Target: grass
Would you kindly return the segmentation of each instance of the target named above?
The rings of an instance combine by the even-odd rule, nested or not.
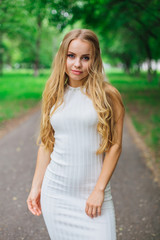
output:
[[[130,115],[132,119],[134,125],[137,130],[142,136],[147,145],[152,148],[156,155],[157,161],[160,161],[160,152],[159,148],[160,144],[160,111],[159,107],[160,103],[160,86],[158,83],[158,77],[153,80],[152,84],[147,81],[146,73],[142,73],[139,77],[132,75],[128,75],[123,72],[116,69],[117,70],[111,71],[107,71],[107,75],[111,83],[121,92],[122,96],[125,106],[126,110]],[[42,96],[42,92],[51,70],[45,70],[41,71],[39,77],[34,77],[32,70],[20,69],[22,70],[6,71],[0,79],[0,125],[5,121],[19,116],[26,112],[29,109],[37,104],[41,100]]]
[[[125,105],[126,110],[129,114],[136,129],[141,135],[146,143],[154,152],[156,157],[156,161],[160,163],[160,152],[159,148],[160,144],[160,86],[158,82],[158,75],[152,82],[148,82],[147,79],[146,73],[141,73],[140,76],[132,75],[128,75],[121,71],[108,71],[107,74],[110,82],[119,90],[122,95],[123,101]]]
[[[0,77],[0,124],[2,125],[3,122],[9,119],[17,117],[21,115],[27,111],[29,109],[34,106],[41,100],[42,96],[42,92],[44,88],[45,83],[49,76],[49,71],[43,72],[40,73],[39,77],[34,77],[32,71],[26,70],[22,69],[24,70],[9,71],[5,72],[3,76]]]

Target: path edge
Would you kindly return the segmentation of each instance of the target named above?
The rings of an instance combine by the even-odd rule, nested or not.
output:
[[[22,123],[28,119],[28,118],[41,109],[41,105],[42,101],[40,101],[33,107],[28,109],[25,113],[21,114],[20,115],[16,117],[5,121],[1,124],[0,129],[0,139],[2,138]]]
[[[152,149],[147,146],[142,137],[137,131],[133,124],[131,116],[127,113],[125,113],[125,120],[127,127],[127,128],[131,135],[136,145],[139,149],[143,157],[145,165],[149,168],[151,172],[153,177],[153,181],[157,183],[159,186],[160,188],[160,170],[159,166],[156,162],[156,158],[154,153]]]

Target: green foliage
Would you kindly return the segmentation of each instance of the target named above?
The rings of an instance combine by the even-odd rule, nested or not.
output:
[[[159,23],[160,19],[159,14],[160,2],[154,0],[148,1],[142,0],[140,1],[136,0],[132,1],[128,0],[124,1],[116,0],[94,0],[90,1],[82,1],[81,9],[78,5],[73,8],[73,16],[70,22],[74,22],[78,19],[82,19],[83,26],[92,29],[101,36],[101,45],[103,49],[103,55],[106,59],[106,54],[111,63],[115,64],[118,62],[123,64],[125,70],[129,72],[132,69],[139,70],[140,64],[146,60],[156,59],[154,60],[160,59],[160,51],[159,47],[160,41],[160,30]]]
[[[44,1],[43,0],[35,1],[27,0],[23,1],[15,0],[14,2],[6,0],[2,1],[0,11],[0,22],[4,22],[0,26],[0,72],[2,72],[3,64],[9,65],[13,68],[16,63],[16,66],[26,67],[35,69],[35,74],[37,74],[38,68],[43,67],[50,67],[54,56],[59,46],[60,38],[61,38],[60,31],[62,31],[67,24],[66,20],[70,17],[68,12],[71,10],[70,5],[73,4],[73,1],[63,1],[61,0],[52,2],[48,0]]]
[[[6,72],[3,77],[0,78],[0,103],[1,101],[0,108],[0,123],[1,123],[6,120],[21,115],[28,109],[32,107],[40,101],[42,97],[42,92],[44,88],[46,82],[49,76],[50,72],[49,70],[47,71],[42,71],[42,73],[40,73],[39,77],[33,77],[33,70],[31,71],[26,70],[22,69],[24,70],[10,71],[12,72]]]
[[[146,73],[141,74],[138,78],[136,75],[129,75],[122,72],[107,71],[107,75],[111,83],[121,92],[124,104],[127,111],[131,117],[134,125],[137,130],[142,136],[147,145],[152,148],[157,158],[160,162],[159,144],[160,146],[160,113],[159,109],[160,97],[160,86],[158,83],[157,78],[154,79],[152,83],[146,82]]]
[[[96,32],[100,40],[103,59],[108,62],[114,65],[121,64],[125,71],[131,73],[140,71],[140,67],[143,62],[147,60],[149,64],[148,79],[151,80],[152,73],[150,63],[152,59],[157,60],[160,58],[160,30],[159,23],[160,19],[159,15],[160,1],[150,0],[151,1],[139,0],[127,0],[123,1],[117,0],[83,0],[79,1],[67,0],[66,1],[60,0],[53,1],[45,0],[38,0],[34,1],[28,0],[21,1],[17,0],[13,1],[6,0],[1,2],[0,15],[0,22],[4,22],[0,26],[0,72],[2,72],[3,65],[17,66],[32,68],[35,70],[35,75],[38,74],[38,69],[42,67],[50,67],[53,57],[59,46],[60,41],[66,32],[74,28],[89,28]]]

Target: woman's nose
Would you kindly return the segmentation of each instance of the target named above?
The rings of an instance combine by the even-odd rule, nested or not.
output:
[[[76,58],[74,64],[75,67],[80,67],[81,66],[81,62],[79,58]]]

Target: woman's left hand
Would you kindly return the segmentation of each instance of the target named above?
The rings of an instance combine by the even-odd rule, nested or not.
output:
[[[86,206],[85,210],[86,214],[92,218],[98,216],[96,215],[100,216],[101,214],[101,209],[104,199],[104,192],[105,191],[101,190],[94,188],[94,189],[88,198],[86,202]]]

